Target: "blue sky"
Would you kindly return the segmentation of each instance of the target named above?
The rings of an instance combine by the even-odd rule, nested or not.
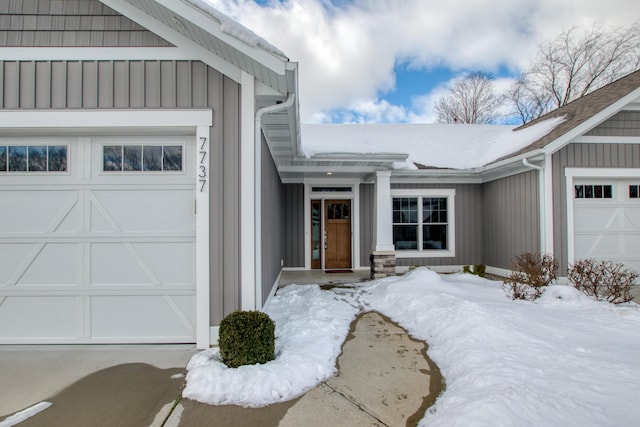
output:
[[[635,0],[471,0],[448,2],[430,0],[207,0],[215,7],[247,27],[286,53],[291,60],[299,63],[301,117],[304,122],[431,122],[435,121],[434,102],[447,92],[452,80],[472,71],[491,72],[496,78],[496,87],[506,89],[518,73],[526,68],[534,57],[540,44],[575,26],[588,28],[595,23],[613,27],[629,26],[640,17],[640,2]]]

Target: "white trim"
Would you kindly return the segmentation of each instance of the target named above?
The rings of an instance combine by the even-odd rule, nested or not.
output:
[[[209,338],[210,346],[216,346],[218,345],[219,337],[219,326],[211,326],[209,329]]]
[[[284,269],[281,269],[274,283],[262,308],[262,311],[266,311],[268,309],[272,299],[275,295],[278,289],[278,286],[282,276]]]
[[[256,207],[254,194],[256,190],[256,184],[255,157],[260,155],[256,151],[256,146],[254,142],[255,78],[247,73],[241,72],[240,113],[240,243],[240,274],[241,310],[255,310],[257,306],[256,233],[255,211]]]
[[[0,56],[6,61],[71,61],[94,60],[199,60],[198,57],[183,49],[175,47],[61,47],[0,47]]]
[[[544,167],[544,177],[542,183],[545,190],[544,205],[544,210],[543,214],[544,220],[544,245],[541,247],[544,252],[554,256],[555,252],[554,243],[554,216],[553,197],[554,193],[553,188],[553,156],[550,154],[545,154]]]
[[[184,52],[188,56],[195,57],[235,81],[241,84],[241,73],[240,69],[229,62],[210,51],[199,45],[189,38],[181,34],[177,31],[161,22],[151,17],[141,10],[123,0],[100,0],[101,2],[156,34],[175,45]]]
[[[391,189],[391,198],[398,197],[447,197],[448,201],[447,212],[448,235],[447,237],[448,249],[444,250],[409,250],[411,251],[395,249],[396,258],[431,258],[452,257],[456,257],[455,247],[456,231],[455,208],[455,189],[436,188],[432,189],[417,188],[415,189]],[[422,217],[422,207],[418,207],[418,219],[419,235],[421,235]],[[420,238],[418,243],[422,242]]]
[[[487,266],[486,269],[486,273],[507,278],[510,277],[513,272],[512,270],[502,268]]]
[[[374,209],[373,213],[374,231],[371,250],[378,252],[383,251],[389,251],[393,252],[395,248],[393,241],[392,200],[391,185],[391,171],[377,171],[376,174],[374,188]]]
[[[635,136],[580,136],[571,141],[573,143],[588,143],[599,144],[597,143],[610,144],[614,143],[617,144],[640,144],[640,137]]]
[[[211,109],[170,110],[166,109],[158,110],[136,110],[102,109],[98,110],[0,110],[0,128],[92,128],[96,127],[109,128],[164,127],[185,127],[212,126],[213,120],[213,113]]]
[[[351,257],[351,269],[360,269],[360,220],[359,216],[360,208],[360,179],[304,179],[304,241],[305,247],[304,251],[305,265],[304,270],[311,270],[311,238],[310,203],[312,199],[322,200],[322,207],[321,224],[324,229],[324,200],[351,200]],[[311,192],[313,186],[351,187],[351,191],[343,192]],[[323,256],[322,258],[321,269],[325,269]],[[324,236],[323,228],[320,235]],[[324,247],[324,240],[321,245]]]
[[[574,239],[575,235],[574,224],[574,179],[591,178],[631,178],[640,177],[640,168],[565,168],[566,186],[566,201],[567,209],[566,213],[567,229],[567,256],[566,265],[569,265],[575,261],[575,244]]]
[[[209,229],[210,211],[209,207],[210,183],[210,155],[211,151],[210,130],[209,126],[199,126],[196,131],[195,163],[196,189],[196,305],[196,345],[198,349],[204,349],[209,347],[211,343],[209,332],[210,316],[210,253],[209,249],[210,237]]]

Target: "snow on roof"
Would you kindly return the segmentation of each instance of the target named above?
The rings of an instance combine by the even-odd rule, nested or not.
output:
[[[397,169],[407,168],[416,169],[416,164],[437,168],[468,169],[478,168],[524,148],[541,138],[566,119],[562,117],[557,117],[518,131],[512,131],[516,126],[496,125],[439,124],[303,124],[301,129],[302,135],[302,150],[308,158],[319,153],[343,154],[408,153],[410,165],[395,165]]]
[[[222,32],[250,46],[264,50],[273,54],[284,60],[288,60],[288,58],[283,52],[273,45],[247,28],[220,12],[205,0],[188,0],[186,1],[214,20],[220,23]]]

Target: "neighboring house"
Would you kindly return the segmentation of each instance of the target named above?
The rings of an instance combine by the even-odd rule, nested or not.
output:
[[[208,347],[223,316],[234,310],[261,307],[279,274],[284,242],[268,237],[282,229],[282,206],[270,207],[279,197],[279,183],[272,160],[264,148],[260,128],[274,146],[290,151],[298,146],[297,65],[268,43],[211,8],[202,0],[8,0],[0,2],[0,343],[197,342],[198,348]],[[270,242],[265,262],[262,258],[261,241]],[[261,186],[265,186],[265,208],[261,210]]]
[[[640,71],[632,74],[523,127],[444,125],[308,125],[301,130],[298,114],[297,65],[270,44],[211,8],[204,0],[27,0],[0,2],[0,343],[93,343],[196,342],[201,349],[216,339],[218,322],[233,309],[261,309],[275,291],[282,269],[372,270],[372,276],[388,275],[417,264],[452,270],[480,262],[499,273],[510,268],[510,260],[521,252],[552,252],[560,260],[563,275],[572,260],[590,255],[621,261],[640,270]]]

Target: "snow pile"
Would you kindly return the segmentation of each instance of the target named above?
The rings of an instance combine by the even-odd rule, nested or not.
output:
[[[276,324],[276,359],[263,365],[253,365],[230,369],[220,361],[218,348],[207,350],[194,356],[188,365],[187,384],[182,396],[190,399],[210,404],[234,404],[249,407],[258,407],[295,398],[335,374],[336,360],[340,353],[342,345],[349,331],[350,324],[359,310],[345,302],[337,300],[335,294],[323,291],[316,285],[291,285],[280,290],[271,303],[267,312]]]
[[[379,311],[400,324],[416,338],[427,342],[431,359],[438,365],[446,381],[446,389],[422,420],[422,426],[568,426],[636,425],[640,415],[640,406],[637,402],[640,390],[640,306],[633,303],[617,306],[591,300],[569,286],[550,286],[537,302],[513,301],[507,298],[499,283],[470,275],[440,275],[421,267],[405,275],[356,285],[349,289],[322,291],[316,286],[289,286],[279,291],[268,310],[276,322],[278,359],[265,365],[228,369],[217,360],[217,350],[210,350],[194,357],[189,366],[185,396],[209,403],[234,403],[246,406],[261,406],[294,398],[333,374],[336,359],[358,307]]]
[[[394,166],[399,169],[415,168],[414,163],[436,168],[470,169],[478,168],[526,147],[550,132],[565,120],[564,116],[543,121],[537,124],[518,131],[512,131],[516,126],[494,125],[447,124],[307,124],[302,126],[302,149],[306,156],[310,157],[319,153],[368,154],[395,153],[408,154],[410,165],[400,164]]]

